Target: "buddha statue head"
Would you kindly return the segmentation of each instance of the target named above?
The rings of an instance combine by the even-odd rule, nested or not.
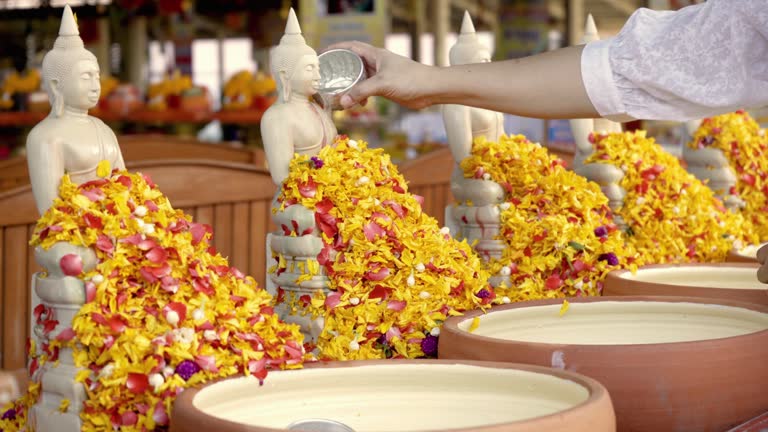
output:
[[[68,5],[64,7],[59,33],[52,50],[45,55],[42,65],[42,73],[43,85],[49,96],[54,116],[61,116],[65,105],[79,110],[86,111],[98,103],[100,92],[100,84],[99,67],[95,56],[85,48],[71,9]]]
[[[479,41],[471,18],[468,12],[465,12],[457,42],[449,51],[449,60],[451,65],[456,65],[491,62],[491,51]]]
[[[284,33],[279,44],[270,51],[270,70],[277,83],[278,94],[281,102],[287,102],[293,94],[308,98],[316,94],[320,80],[318,55],[315,50],[307,45],[301,31],[298,20],[292,7],[289,14]]]

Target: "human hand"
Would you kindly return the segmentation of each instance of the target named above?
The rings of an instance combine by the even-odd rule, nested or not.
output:
[[[340,43],[332,45],[327,49],[347,49],[353,51],[362,58],[368,78],[357,84],[341,98],[340,102],[343,108],[347,109],[357,104],[365,105],[369,96],[382,96],[408,108],[417,109],[424,108],[432,104],[430,100],[430,91],[435,77],[431,67],[419,63],[381,48],[374,47],[361,42],[354,41]]]

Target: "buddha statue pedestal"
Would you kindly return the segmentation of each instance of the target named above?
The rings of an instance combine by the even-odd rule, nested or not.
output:
[[[706,183],[709,187],[723,202],[728,209],[732,211],[736,211],[745,206],[745,202],[731,192],[735,189],[737,178],[728,160],[721,150],[713,148],[692,148],[684,144],[682,156],[687,166],[687,171],[692,174],[698,179]]]
[[[313,318],[301,305],[307,297],[312,298],[319,289],[325,294],[330,293],[329,282],[324,267],[319,264],[317,257],[323,248],[323,243],[314,220],[314,212],[299,205],[295,204],[273,214],[273,220],[282,232],[269,233],[267,240],[268,253],[278,260],[278,265],[267,273],[274,290],[283,289],[283,295],[277,295],[279,300],[275,307],[275,311],[284,322],[298,324],[305,338],[305,342],[312,344],[316,342],[324,326],[324,317]],[[273,209],[280,205],[273,201]]]
[[[501,213],[505,206],[509,205],[504,202],[505,192],[499,184],[489,180],[484,180],[464,178],[458,170],[454,173],[451,183],[451,189],[454,196],[457,200],[457,204],[446,208],[445,217],[446,223],[456,239],[461,240],[466,240],[473,248],[481,259],[486,262],[500,259],[506,246],[501,238]],[[504,285],[510,287],[511,280],[509,274],[500,274],[491,275],[489,281],[493,287]]]
[[[63,331],[71,329],[73,319],[86,301],[85,283],[77,277],[66,276],[61,273],[59,263],[63,256],[74,254],[83,258],[84,268],[91,269],[95,266],[96,256],[92,250],[63,243],[58,243],[48,250],[36,249],[36,261],[47,270],[46,274],[36,273],[32,280],[34,293],[40,300],[39,305],[34,305],[36,318],[32,333],[38,349],[48,346],[52,341],[57,340]],[[41,391],[40,400],[31,408],[30,421],[38,431],[79,432],[82,425],[79,415],[86,397],[84,385],[75,381],[77,374],[83,369],[75,366],[71,348],[62,347],[58,352],[58,361],[47,360],[32,378],[41,383]],[[63,413],[60,408],[63,400],[69,401],[67,410]],[[53,329],[49,328],[51,320],[56,323]]]

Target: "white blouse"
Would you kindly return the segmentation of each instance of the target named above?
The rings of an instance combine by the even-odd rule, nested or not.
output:
[[[768,106],[768,0],[710,0],[705,3],[686,7],[677,11],[656,11],[640,9],[634,13],[616,37],[590,43],[584,48],[581,61],[582,78],[591,102],[601,115],[616,121],[639,119],[684,121],[742,109]]]

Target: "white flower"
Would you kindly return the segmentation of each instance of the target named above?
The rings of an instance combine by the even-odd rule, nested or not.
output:
[[[174,375],[175,371],[175,369],[171,366],[166,366],[162,369],[162,373],[166,378],[171,376]]]
[[[99,371],[98,376],[100,378],[107,378],[111,377],[114,371],[114,364],[110,363],[106,365]]]
[[[354,305],[358,305],[360,303],[360,299],[356,297],[353,297],[349,299],[350,304]]]
[[[581,279],[574,284],[574,288],[579,289],[577,290],[582,290],[583,286],[583,282]]]
[[[430,330],[430,335],[435,336],[433,337],[438,337],[440,334],[440,329],[439,327],[435,327]]]
[[[500,274],[503,276],[507,276],[511,275],[511,270],[509,266],[503,266],[500,271]]]
[[[511,303],[511,299],[508,297],[504,296],[502,299],[502,303],[507,304]]]
[[[182,344],[190,344],[194,341],[195,333],[194,329],[185,327],[186,328],[176,329],[172,331],[173,337],[174,340]]]
[[[208,341],[213,341],[217,339],[218,339],[217,333],[213,330],[205,330],[203,333],[203,337]]]
[[[488,173],[484,173],[482,177],[483,177],[483,179],[487,181],[491,179],[491,175]]]
[[[204,319],[205,317],[204,311],[202,309],[198,308],[193,311],[192,316],[195,321],[198,321]]]
[[[143,217],[147,215],[148,210],[145,206],[141,205],[140,205],[136,207],[133,213],[135,215],[139,217]]]
[[[407,286],[411,287],[415,285],[415,278],[413,274],[411,274],[407,279]]]
[[[415,266],[416,271],[420,272],[424,272],[425,270],[425,265],[422,263],[417,263]]]
[[[450,233],[450,228],[446,226],[445,226],[441,228],[440,231],[443,235],[449,235]]]
[[[419,295],[420,298],[423,299],[427,299],[431,297],[431,295],[429,292],[425,291],[421,291]]]
[[[358,148],[358,144],[356,140],[352,140],[350,139],[347,144],[350,147],[356,149]]]
[[[160,374],[158,373],[154,373],[149,375],[148,381],[149,383],[153,388],[156,393],[165,381],[164,377]]]
[[[166,318],[167,322],[173,326],[177,325],[180,320],[180,318],[177,312],[172,310],[169,310],[166,314]]]
[[[636,199],[636,204],[639,205],[643,205],[641,204],[645,203],[645,198],[641,196]]]
[[[94,284],[101,284],[104,280],[104,276],[98,273],[91,278],[91,279]]]
[[[146,234],[153,234],[155,231],[155,225],[153,224],[146,224],[142,227],[142,231]]]
[[[674,214],[679,214],[680,210],[678,206],[674,206],[672,210]]]
[[[358,342],[356,340],[352,340],[349,344],[349,349],[352,351],[358,351],[360,347]]]
[[[143,228],[145,224],[144,220],[140,218],[137,218],[135,219],[137,224],[140,229],[144,229]]]
[[[365,176],[361,176],[357,181],[357,183],[356,183],[358,186],[366,184],[370,181],[369,177]]]
[[[511,207],[511,203],[507,202],[505,202],[501,204],[500,205],[501,210],[506,210],[510,208]]]

